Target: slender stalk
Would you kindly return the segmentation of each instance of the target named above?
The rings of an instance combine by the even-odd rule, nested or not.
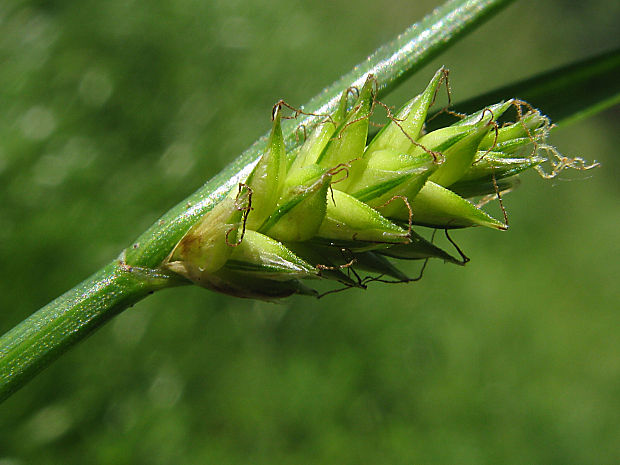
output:
[[[177,279],[154,271],[130,267],[117,260],[110,263],[92,276],[44,307],[4,335],[0,341],[0,401],[5,399],[39,371],[77,342],[81,340],[112,317],[154,291],[166,287],[182,283]]]
[[[264,136],[199,190],[173,208],[136,240],[132,247],[127,249],[125,262],[114,261],[85,281],[44,307],[0,338],[0,401],[9,396],[62,353],[85,337],[112,317],[155,290],[180,284],[177,280],[154,271],[191,226],[201,217],[250,171],[265,146]],[[349,86],[360,86],[369,72],[376,76],[379,94],[385,94],[463,35],[513,0],[452,0],[438,8],[418,23],[413,25],[393,41],[380,48],[367,59],[311,100],[302,108],[309,113],[327,113],[333,111],[340,93]],[[307,116],[283,127],[288,145],[292,145],[294,127],[299,124],[312,125],[313,117]]]

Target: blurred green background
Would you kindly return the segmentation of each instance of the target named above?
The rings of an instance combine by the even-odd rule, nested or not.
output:
[[[521,188],[505,199],[512,227],[505,233],[475,229],[452,235],[473,261],[463,268],[432,262],[422,282],[395,286],[377,284],[365,292],[353,290],[323,299],[291,298],[280,305],[232,299],[193,287],[164,291],[137,304],[60,359],[0,407],[0,464],[378,464],[620,464],[620,301],[618,297],[620,198],[618,155],[620,113],[617,108],[554,133],[551,141],[567,154],[602,161],[603,168],[585,173],[566,173],[551,182],[527,175]],[[0,333],[5,331],[115,257],[166,210],[187,196],[269,129],[271,105],[281,97],[298,106],[439,3],[434,1],[305,2],[300,0],[32,1],[8,1],[0,3]],[[524,0],[514,4],[406,82],[386,101],[395,105],[416,94],[442,63],[451,69],[453,95],[460,100],[523,77],[617,46],[620,3],[603,0],[577,2]]]

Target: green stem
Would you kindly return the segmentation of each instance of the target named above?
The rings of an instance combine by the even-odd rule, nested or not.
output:
[[[42,369],[73,345],[85,337],[112,317],[154,291],[166,287],[183,283],[178,279],[155,271],[126,266],[118,260],[110,263],[92,276],[50,303],[9,331],[0,340],[0,402],[6,398]]]
[[[181,283],[153,270],[157,268],[189,228],[249,173],[265,145],[264,136],[200,189],[168,212],[150,228],[127,250],[125,263],[113,262],[73,289],[44,307],[0,338],[0,401],[6,398],[62,353],[85,337],[112,317],[153,291]],[[481,22],[514,0],[452,0],[443,5],[388,44],[378,49],[374,54],[302,107],[308,113],[327,113],[333,110],[342,91],[350,86],[360,86],[370,72],[375,75],[379,94],[383,95]],[[305,116],[282,127],[289,146],[294,143],[294,128],[300,124],[312,127],[313,117]]]

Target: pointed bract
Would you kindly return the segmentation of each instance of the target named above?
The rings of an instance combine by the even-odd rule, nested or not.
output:
[[[254,169],[247,182],[253,192],[252,203],[252,211],[248,218],[248,228],[253,229],[258,228],[272,212],[278,201],[284,184],[286,172],[286,157],[284,140],[282,134],[280,109],[276,107],[272,129],[265,152]]]
[[[316,165],[312,165],[298,169],[287,178],[279,203],[274,211],[264,222],[259,231],[281,241],[306,241],[315,236],[324,218],[326,211],[327,193],[332,177],[330,173]]]
[[[486,107],[470,115],[468,115],[456,122],[452,124],[451,128],[452,127],[475,124],[480,121],[483,117],[483,115],[492,114],[494,120],[499,119],[511,106],[515,105],[515,99],[510,99],[510,100],[492,105]]]
[[[317,297],[318,295],[317,291],[305,285],[297,279],[293,279],[284,281],[278,281],[270,279],[250,276],[246,273],[239,273],[224,268],[215,273],[202,276],[201,281],[195,283],[201,286],[214,291],[240,298],[248,298],[274,302],[280,299],[296,294]]]
[[[432,182],[428,181],[413,201],[412,206],[414,223],[438,228],[460,228],[479,225],[501,230],[507,229],[507,225],[493,218],[471,203],[453,192]],[[406,220],[408,212],[401,211],[397,219]]]
[[[315,268],[296,255],[281,243],[269,237],[254,231],[248,230],[245,234],[243,241],[236,247],[226,263],[225,268],[231,271],[250,274],[260,277],[276,280],[289,280],[293,278],[305,278],[316,277],[317,273]]]
[[[369,117],[373,99],[372,88],[374,81],[370,76],[360,91],[359,96],[352,109],[341,124],[318,158],[316,163],[325,168],[330,169],[342,163],[348,163],[362,156],[366,144],[369,122]]]
[[[377,275],[377,277],[387,277],[392,278],[398,281],[406,282],[410,280],[408,276],[391,263],[387,258],[374,252],[362,252],[355,254],[356,261],[352,266],[358,270]]]
[[[517,175],[506,178],[493,180],[492,178],[486,181],[481,180],[460,182],[456,183],[451,186],[451,191],[466,199],[484,196],[491,196],[487,201],[497,197],[497,194],[503,195],[513,190],[519,186],[521,182]],[[483,201],[484,205],[489,202]]]
[[[188,231],[175,247],[166,261],[165,266],[171,270],[191,280],[197,275],[214,272],[223,267],[232,254],[234,246],[238,241],[242,232],[243,213],[248,209],[248,199],[246,190],[242,190],[234,197],[233,192],[206,214]]]
[[[447,187],[460,179],[470,167],[476,154],[478,146],[483,137],[489,132],[491,128],[490,124],[491,118],[489,113],[488,119],[484,119],[473,127],[463,138],[442,152],[444,160],[442,164],[430,175],[429,180],[442,186]]]
[[[376,252],[396,259],[413,260],[423,260],[431,258],[437,258],[454,264],[461,265],[465,264],[464,260],[459,260],[417,234],[412,232],[411,243],[407,244],[398,245],[388,248],[379,250]]]
[[[429,108],[434,98],[442,78],[445,74],[445,69],[441,68],[436,73],[423,93],[411,100],[400,109],[395,118],[382,128],[369,144],[365,154],[368,155],[376,151],[387,149],[392,150],[398,153],[409,151],[413,145],[413,141],[417,140],[419,137],[428,113]]]
[[[338,107],[334,113],[320,122],[314,129],[311,135],[304,143],[298,151],[292,164],[290,170],[295,171],[302,168],[316,163],[319,157],[346,116],[348,93],[346,90],[342,95]]]
[[[349,287],[363,287],[360,282],[351,278],[350,268],[355,261],[355,257],[351,251],[333,246],[325,246],[317,244],[316,241],[301,243],[287,243],[287,246],[306,261],[313,264],[318,271],[318,275],[323,278],[339,282]]]
[[[531,142],[534,140],[540,139],[546,136],[546,131],[536,131],[537,129],[549,124],[548,120],[537,111],[524,116],[522,120],[500,128],[497,133],[493,132],[488,134],[480,143],[479,150],[497,150],[501,151],[501,149],[497,149],[498,145],[518,139],[526,139]]]
[[[326,239],[336,240],[340,239],[358,242],[368,242],[380,244],[399,243],[408,243],[408,232],[385,218],[375,210],[364,203],[341,191],[333,190],[328,199],[326,216],[316,236]]]
[[[527,158],[511,158],[510,155],[500,152],[481,152],[479,151],[474,162],[460,179],[458,183],[451,185],[452,190],[457,185],[463,182],[480,181],[486,181],[491,180],[494,175],[496,180],[516,175],[521,172],[538,165],[546,160],[541,157],[535,156]]]
[[[404,195],[411,198],[415,196],[426,180],[437,167],[435,160],[432,156],[426,153],[415,156],[406,153],[394,151],[390,149],[383,149],[372,153],[366,161],[367,165],[363,174],[357,182],[348,186],[347,192],[359,200],[375,207],[385,204],[393,197],[399,195]]]

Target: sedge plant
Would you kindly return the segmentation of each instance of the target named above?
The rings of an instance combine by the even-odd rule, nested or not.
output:
[[[603,86],[583,97],[578,107],[558,105],[546,109],[544,96],[551,86],[556,94],[568,95],[599,78],[607,83],[620,67],[617,51],[533,78],[456,108],[457,119],[434,127],[445,115],[430,120],[429,113],[446,70],[437,71],[427,87],[398,111],[387,110],[388,119],[377,134],[369,138],[370,115],[381,108],[380,98],[460,37],[507,4],[511,0],[452,0],[430,14],[326,89],[287,119],[287,106],[280,101],[274,108],[272,130],[214,178],[173,208],[101,270],[12,329],[0,338],[0,400],[8,397],[53,360],[124,309],[157,290],[192,282],[213,290],[242,297],[272,300],[295,294],[318,295],[313,285],[321,280],[333,282],[335,288],[363,288],[376,279],[403,282],[413,280],[397,268],[393,261],[438,259],[461,265],[466,259],[457,252],[443,250],[416,232],[420,226],[444,230],[474,226],[505,230],[506,220],[492,217],[479,208],[490,198],[496,198],[517,185],[517,174],[527,169],[540,169],[546,161],[555,166],[547,174],[556,172],[564,165],[578,166],[579,160],[564,158],[544,142],[552,123],[606,107],[618,101],[619,91],[611,86]],[[299,137],[298,127],[304,129],[307,137]]]
[[[295,294],[320,295],[311,285],[314,279],[334,280],[345,287],[364,287],[371,281],[407,282],[413,280],[395,266],[390,259],[421,260],[436,258],[463,265],[467,257],[456,258],[414,232],[413,225],[445,230],[477,226],[506,230],[508,223],[491,217],[470,200],[480,198],[480,204],[511,190],[518,184],[518,173],[534,167],[547,179],[567,167],[589,169],[597,164],[586,165],[583,160],[565,158],[545,143],[551,124],[548,118],[524,102],[512,99],[488,106],[472,114],[462,116],[452,125],[425,132],[425,121],[442,82],[447,81],[448,71],[442,68],[434,76],[424,91],[409,101],[394,115],[388,110],[390,121],[367,143],[370,115],[378,105],[373,95],[374,76],[369,75],[362,89],[346,89],[335,112],[325,115],[305,142],[287,153],[281,127],[284,102],[278,102],[273,109],[273,126],[264,152],[249,175],[186,233],[162,264],[163,268],[206,288],[235,296],[270,300]],[[510,107],[516,108],[517,121],[498,123]],[[548,161],[552,164],[552,173],[546,173],[541,166]],[[358,98],[349,104],[351,90]]]

